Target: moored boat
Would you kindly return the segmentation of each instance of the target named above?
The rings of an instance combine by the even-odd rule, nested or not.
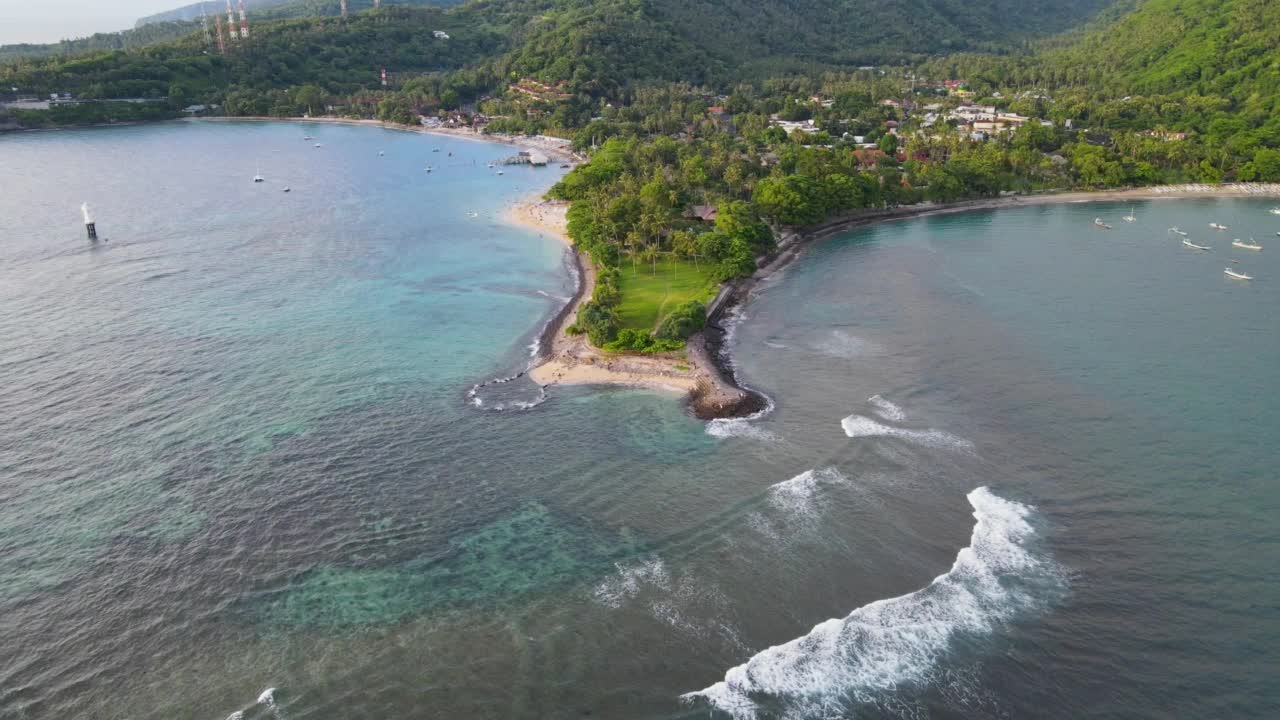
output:
[[[1212,250],[1211,246],[1202,246],[1194,243],[1189,240],[1184,239],[1181,243],[1185,246],[1196,250],[1207,251]]]
[[[1218,223],[1209,223],[1209,227],[1216,230],[1221,231],[1226,231],[1229,227]]]
[[[1185,237],[1189,234],[1183,231],[1182,231],[1176,226],[1169,228],[1169,232],[1176,234],[1183,237]]]
[[[1094,225],[1101,229],[1111,229],[1112,226],[1104,222],[1103,222],[1101,218],[1095,218]]]
[[[1231,268],[1224,269],[1224,274],[1232,278],[1240,280],[1252,280],[1253,277],[1242,272],[1235,271]]]
[[[1231,243],[1235,247],[1249,250],[1260,251],[1264,248],[1250,237],[1250,242],[1246,242],[1240,239],[1236,239]]]

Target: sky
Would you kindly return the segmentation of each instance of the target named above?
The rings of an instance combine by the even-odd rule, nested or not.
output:
[[[0,45],[25,42],[45,43],[89,35],[95,32],[111,32],[133,27],[135,21],[143,16],[189,4],[196,0],[0,0]]]

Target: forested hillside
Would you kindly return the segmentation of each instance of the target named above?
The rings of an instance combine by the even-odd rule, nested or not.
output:
[[[133,50],[152,45],[176,40],[199,30],[198,22],[166,22],[126,31],[94,34],[88,37],[45,44],[20,44],[0,45],[0,64],[23,59],[35,59],[61,55],[65,56],[112,50]]]

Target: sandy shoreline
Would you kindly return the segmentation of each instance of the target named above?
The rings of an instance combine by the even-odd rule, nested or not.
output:
[[[574,296],[547,322],[541,335],[537,363],[527,374],[544,389],[557,385],[618,385],[674,392],[686,397],[694,414],[703,419],[747,416],[767,408],[768,400],[741,387],[728,356],[726,319],[733,307],[746,303],[757,285],[797,259],[810,244],[862,227],[883,222],[966,212],[1041,205],[1117,201],[1137,201],[1205,197],[1280,197],[1280,184],[1235,184],[1231,185],[1184,185],[1089,192],[1060,192],[860,211],[831,219],[813,228],[781,232],[777,250],[763,260],[754,276],[725,285],[709,309],[707,328],[690,338],[686,352],[657,356],[609,353],[590,346],[585,337],[568,335],[564,330],[575,323],[580,306],[588,299],[595,284],[595,267],[573,244],[567,233],[567,203],[545,200],[539,195],[526,198],[507,208],[503,221],[563,241],[579,277]],[[291,121],[360,125],[491,142],[538,150],[561,162],[582,160],[570,152],[567,141],[483,134],[461,129],[406,126],[373,120],[330,118],[232,118],[196,118],[192,121]]]
[[[584,160],[572,151],[569,140],[544,136],[533,137],[483,133],[467,128],[435,127],[402,124],[370,119],[318,117],[222,116],[182,118],[179,122],[292,122],[362,126],[424,134],[446,136],[461,139],[508,145],[515,147],[540,151],[556,162],[580,162]]]

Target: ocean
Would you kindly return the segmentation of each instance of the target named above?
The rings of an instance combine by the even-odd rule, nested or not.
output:
[[[0,630],[0,718],[770,718],[1273,717],[1280,698],[1272,677],[1280,628],[1275,472],[1280,456],[1280,328],[1267,310],[1280,300],[1280,263],[1269,246],[1280,224],[1265,201],[1181,199],[1136,204],[1137,223],[1120,222],[1130,206],[1104,203],[1023,208],[885,223],[821,243],[764,285],[733,321],[729,345],[741,378],[770,397],[773,409],[760,419],[700,423],[669,393],[586,387],[541,390],[517,375],[531,362],[531,344],[575,285],[560,242],[500,221],[507,205],[551,185],[560,170],[486,167],[515,151],[497,144],[337,125],[180,123],[0,137]],[[103,243],[86,243],[78,205],[93,206]],[[1191,251],[1166,230],[1175,224],[1213,251]],[[1263,252],[1231,249],[1231,238],[1255,236]],[[1257,277],[1252,283],[1226,278],[1228,265]]]

